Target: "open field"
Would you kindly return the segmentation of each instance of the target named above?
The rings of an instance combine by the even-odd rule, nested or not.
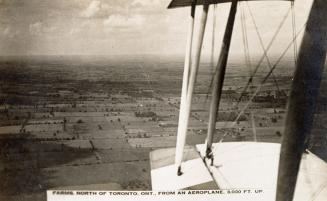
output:
[[[151,188],[149,152],[154,149],[175,146],[182,74],[183,58],[171,58],[150,56],[146,57],[111,58],[101,57],[54,57],[12,57],[0,58],[0,177],[0,200],[45,200],[45,190],[50,188],[71,189],[94,189],[94,185],[107,190],[147,190]],[[230,124],[245,104],[268,69],[259,70],[250,88],[238,105],[236,103],[248,78],[248,69],[244,69],[241,62],[229,63],[214,140],[219,141],[226,132],[225,141],[249,141],[280,142],[283,133],[287,95],[290,87],[292,71],[290,61],[286,61],[275,71],[276,80],[279,84],[277,89],[272,78],[268,81],[233,128]],[[207,94],[211,78],[210,66],[204,62],[200,69],[193,101],[187,140],[188,146],[204,142],[206,135],[210,98]],[[313,133],[309,148],[325,160],[327,159],[326,147],[327,99],[327,80],[324,76]],[[254,123],[257,135],[253,135]]]

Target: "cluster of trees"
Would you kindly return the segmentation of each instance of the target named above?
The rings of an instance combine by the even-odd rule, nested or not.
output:
[[[148,111],[140,112],[136,111],[135,114],[136,117],[153,117],[151,118],[156,117],[157,117],[157,114],[156,113],[152,111]]]

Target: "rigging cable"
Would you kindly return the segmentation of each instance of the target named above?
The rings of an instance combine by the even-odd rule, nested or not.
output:
[[[146,79],[149,90],[152,90],[154,93],[154,87],[152,86],[149,73],[146,72],[142,64],[138,64],[138,66],[141,70],[143,74],[143,75]]]
[[[262,38],[260,34],[256,23],[252,12],[250,7],[247,1],[246,3],[247,7],[249,11],[252,21],[253,24],[255,28],[255,30],[259,39],[260,45],[263,50],[269,69],[273,68],[272,67],[270,60],[267,54],[267,52],[264,46]],[[278,92],[280,91],[278,83],[276,79],[276,77],[273,72],[272,75],[272,76]]]
[[[261,82],[260,84],[253,95],[251,97],[247,103],[242,109],[239,113],[238,115],[233,122],[231,126],[232,127],[234,127],[241,116],[247,108],[251,103],[254,98],[268,79],[269,77],[282,59],[285,55],[294,42],[303,30],[305,27],[306,23],[305,23],[302,28],[298,31],[294,39],[294,40],[291,41],[278,59],[272,68],[264,78]],[[224,134],[219,142],[222,142],[223,140],[228,134],[226,131],[225,134]],[[226,124],[224,126],[225,129],[227,125],[227,121]]]
[[[240,97],[239,96],[238,101],[239,102],[241,101],[250,84],[252,83],[253,77],[254,77],[262,62],[265,57],[265,55],[262,55],[252,74],[247,83]],[[283,18],[277,29],[269,43],[266,50],[268,52],[280,31],[286,20],[291,10],[292,9],[289,9]],[[212,89],[213,81],[213,77],[212,77],[209,85],[206,97],[204,104],[205,106],[209,97],[209,94]],[[217,67],[213,73],[213,74],[217,73],[218,70]],[[237,104],[238,105],[240,103],[237,103]]]
[[[245,62],[246,65],[249,69],[249,74],[251,77],[252,71],[252,67],[250,55],[248,40],[247,30],[245,18],[245,14],[244,7],[242,6],[240,6],[241,8],[241,12],[240,16],[241,20],[242,34],[242,39],[244,48],[244,52]],[[241,4],[242,5],[242,2],[238,2]]]
[[[262,63],[265,57],[265,55],[263,54],[260,59],[252,73],[251,77],[248,80],[248,81],[241,94],[237,101],[235,108],[238,108],[238,106],[246,93],[247,90],[252,83],[253,79],[255,75]],[[283,18],[276,30],[265,51],[267,51],[268,52],[280,31],[284,24],[291,10],[290,8],[283,17]],[[212,76],[211,82],[209,86],[204,104],[205,106],[208,99],[209,95],[209,94],[212,89],[213,82],[213,78]],[[232,119],[233,113],[230,113],[229,117],[228,115],[228,120],[231,119]],[[216,68],[214,73],[218,73],[218,69]],[[224,126],[222,127],[226,127],[227,125],[227,121]],[[225,133],[222,138],[227,134]],[[240,118],[239,116],[237,119]]]
[[[242,92],[240,97],[239,97],[237,105],[238,105],[240,101],[241,101],[247,90],[249,86],[252,82],[255,75],[262,63],[265,57],[265,55],[263,54],[260,59],[255,68],[245,87]],[[272,46],[273,43],[277,37],[288,16],[290,12],[290,8],[283,18],[276,31],[273,36],[271,41],[269,43],[265,51],[268,52]]]
[[[248,81],[245,86],[242,92],[241,93],[240,97],[239,97],[235,106],[235,108],[238,108],[239,105],[242,100],[242,99],[246,94],[246,92],[251,84],[252,84],[253,79],[255,75],[262,63],[265,57],[265,55],[263,54],[260,59],[252,73],[252,74],[248,80]],[[274,34],[267,47],[266,50],[268,52],[280,31],[286,20],[290,12],[290,8],[284,16],[282,20]],[[233,114],[232,112],[227,119],[231,119]],[[227,123],[225,123],[224,127],[226,127]]]
[[[242,95],[238,98],[238,102],[237,105],[238,105],[240,101],[241,101],[253,79],[257,71],[261,65],[265,57],[265,55],[262,55],[259,61],[253,71],[251,76],[248,81],[244,89],[241,94]],[[282,26],[283,26],[291,10],[289,9],[288,11],[283,18],[277,29],[268,45],[266,49],[268,52],[272,45],[280,31]],[[208,100],[208,95],[210,92],[212,88],[213,82],[213,77],[212,77],[208,90],[207,94],[207,98]],[[214,73],[217,73],[218,69],[216,68]]]
[[[215,44],[215,35],[216,19],[216,4],[214,4],[213,13],[213,20],[212,35],[211,53],[211,73],[213,73],[215,64],[213,63],[215,63],[214,60]]]

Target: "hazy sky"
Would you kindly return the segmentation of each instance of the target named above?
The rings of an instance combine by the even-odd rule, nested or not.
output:
[[[0,55],[38,55],[42,54],[57,55],[65,55],[69,54],[76,55],[85,54],[89,55],[110,54],[174,54],[183,55],[187,36],[189,8],[182,8],[169,10],[165,9],[171,0],[0,0]],[[281,20],[290,7],[290,2],[257,2],[249,4],[260,32],[262,34],[264,43],[268,43]],[[251,53],[260,53],[261,51],[247,5],[243,2],[239,10],[243,7],[245,14]],[[285,47],[292,37],[291,15],[290,14],[270,54],[278,53]],[[216,48],[218,49],[229,9],[230,4],[222,4],[217,7],[216,15],[217,19],[216,34],[217,43]],[[313,0],[296,0],[295,10],[297,29],[302,27]],[[243,53],[240,15],[236,19],[231,52],[235,54]],[[204,54],[209,54],[211,46],[212,22],[213,10],[211,6],[209,14],[204,46]],[[197,20],[203,7],[197,6]]]

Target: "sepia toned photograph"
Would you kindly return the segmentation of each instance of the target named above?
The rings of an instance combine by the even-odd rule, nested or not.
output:
[[[91,195],[96,192],[146,192],[155,200],[158,195],[174,196],[179,191],[190,194],[205,194],[213,200],[243,201],[327,201],[327,78],[326,60],[327,42],[327,0],[0,0],[0,201],[67,201],[60,196],[73,194],[82,195]],[[58,197],[54,199],[47,196],[47,191]],[[80,200],[74,196],[68,200]],[[89,196],[88,200],[99,200]]]

